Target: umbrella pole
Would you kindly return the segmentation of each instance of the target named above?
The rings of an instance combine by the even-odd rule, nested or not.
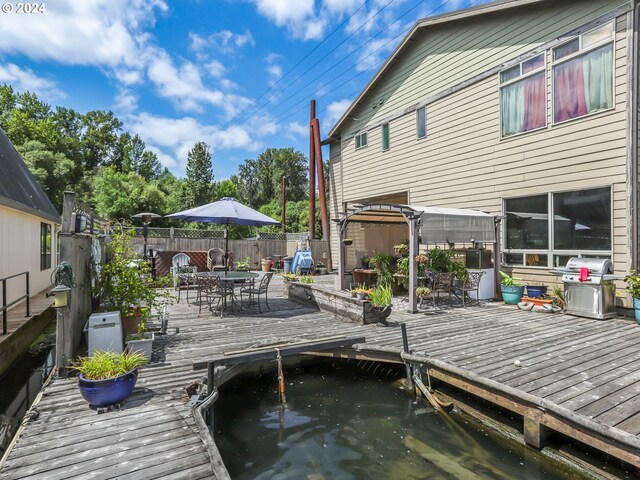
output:
[[[225,248],[224,255],[225,275],[228,271],[228,235],[229,237],[228,228],[228,224],[229,223],[225,224]]]

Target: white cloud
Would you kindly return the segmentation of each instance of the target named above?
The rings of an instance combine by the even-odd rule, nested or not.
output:
[[[36,94],[44,99],[48,101],[54,101],[67,97],[58,87],[56,83],[50,80],[40,77],[30,69],[22,69],[18,66],[12,63],[4,64],[0,64],[0,84],[5,83],[12,86],[14,90],[22,92],[29,91]]]
[[[211,76],[215,78],[219,78],[224,76],[226,69],[224,65],[220,62],[216,60],[212,60],[212,61],[205,65],[207,73]]]
[[[233,116],[252,102],[248,98],[233,94],[228,94],[218,90],[208,88],[204,85],[197,66],[191,62],[185,61],[179,66],[175,65],[172,58],[162,50],[158,50],[150,57],[148,72],[149,79],[155,84],[158,94],[170,100],[177,108],[187,111],[202,112],[207,104],[223,109],[228,116]]]
[[[116,96],[114,100],[114,104],[113,108],[116,112],[125,114],[133,112],[138,106],[137,100],[137,96],[129,90],[125,88],[121,88]]]
[[[327,107],[324,118],[323,124],[328,126],[329,131],[333,127],[340,118],[351,104],[353,100],[347,99],[343,99],[338,101],[330,103]]]
[[[270,53],[265,59],[267,66],[264,68],[269,75],[269,84],[272,85],[276,82],[281,78],[283,74],[283,70],[281,66],[276,62],[280,59],[280,55],[274,53]]]
[[[204,124],[192,117],[172,118],[143,113],[136,116],[129,117],[126,121],[129,130],[139,135],[154,153],[158,154],[159,159],[164,166],[175,167],[178,172],[183,174],[186,168],[187,154],[197,141],[203,141],[210,145],[213,151],[225,149],[244,149],[256,152],[262,145],[247,127],[232,126],[223,130],[217,126]]]
[[[248,46],[252,47],[256,44],[251,32],[247,31],[243,34],[238,34],[234,33],[229,30],[224,30],[214,33],[205,38],[195,33],[190,33],[189,37],[191,41],[191,49],[196,52],[201,53],[208,49],[216,50],[224,54],[229,54],[233,53],[238,49]]]
[[[290,136],[295,138],[300,137],[309,137],[309,126],[299,122],[292,122],[287,125],[286,130],[290,135]]]
[[[47,10],[45,14],[32,15],[0,14],[0,29],[3,38],[12,40],[0,42],[0,53],[21,54],[36,60],[51,60],[68,65],[88,65],[114,67],[119,66],[136,67],[140,66],[140,52],[148,38],[140,32],[141,26],[153,24],[155,11],[167,11],[167,5],[161,0],[137,0],[129,1],[95,0],[91,1],[60,0],[46,3]]]
[[[252,0],[261,14],[275,22],[279,26],[283,26],[293,22],[301,22],[314,13],[314,0]]]

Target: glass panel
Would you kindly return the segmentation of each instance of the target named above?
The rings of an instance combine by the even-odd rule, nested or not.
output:
[[[609,23],[602,26],[597,29],[590,32],[586,33],[581,37],[583,42],[582,47],[585,48],[590,46],[607,40],[613,38],[613,23]]]
[[[501,95],[501,107],[502,137],[546,126],[546,95],[545,72],[540,73],[502,88]]]
[[[554,248],[565,250],[611,250],[612,243],[611,236],[611,188],[603,188],[553,194],[554,208]]]
[[[554,267],[558,267],[562,268],[566,266],[567,262],[572,258],[576,256],[577,255],[554,255]]]
[[[525,254],[525,265],[529,266],[548,267],[548,254]]]
[[[389,142],[389,124],[383,124],[382,127],[382,146],[383,150],[388,150],[390,145]]]
[[[543,53],[526,61],[522,62],[522,73],[525,74],[531,72],[540,68],[544,67],[544,55]]]
[[[361,146],[366,146],[367,144],[367,132],[363,132],[361,136]]]
[[[523,263],[523,254],[519,253],[505,253],[504,256],[504,262],[502,262],[506,265],[522,265]]]
[[[579,117],[599,110],[613,108],[613,45],[610,44],[560,65],[553,67],[554,89],[554,122],[560,122]]]
[[[426,108],[421,108],[417,110],[417,137],[422,138],[426,136]]]
[[[356,135],[355,140],[355,147],[356,149],[361,147],[361,137],[360,135]]]
[[[553,50],[553,56],[554,60],[560,59],[575,53],[579,51],[579,40],[577,37],[576,39],[563,45],[558,47]]]
[[[520,76],[520,65],[516,66],[502,72],[501,73],[501,83],[503,83],[514,79]]]
[[[547,249],[549,244],[548,239],[548,196],[545,194],[529,197],[525,197],[505,200],[506,222],[506,249]]]

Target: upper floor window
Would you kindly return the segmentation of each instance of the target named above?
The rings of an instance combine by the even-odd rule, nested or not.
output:
[[[558,47],[553,50],[553,96],[554,124],[614,107],[614,32],[613,23],[611,22],[596,29],[586,33]]]
[[[382,125],[382,150],[384,151],[389,149],[390,147],[389,129],[389,125],[390,124],[386,123]]]
[[[51,268],[52,236],[51,238],[52,233],[51,224],[41,223],[40,240],[40,266],[41,270],[45,270]]]
[[[546,92],[545,61],[544,52],[501,72],[500,79],[501,87],[500,92],[501,102],[501,132],[503,137],[532,130],[546,126]]]
[[[355,147],[356,149],[364,147],[367,145],[367,132],[365,131],[360,133],[356,134],[355,139]]]
[[[417,138],[422,138],[426,137],[426,106],[418,109],[416,118],[417,132]]]

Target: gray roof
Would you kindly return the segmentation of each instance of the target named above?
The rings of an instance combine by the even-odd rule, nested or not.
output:
[[[336,135],[347,118],[362,99],[382,77],[385,72],[390,68],[393,60],[410,42],[415,35],[421,32],[427,27],[439,24],[466,19],[477,16],[528,5],[542,3],[546,2],[551,0],[494,0],[494,1],[438,15],[423,18],[418,20],[376,73],[373,77],[362,90],[358,96],[347,109],[342,116],[330,130],[326,139],[321,143],[326,144],[336,139]]]
[[[62,222],[61,217],[18,153],[4,131],[0,127],[0,204],[27,213],[58,223]]]

